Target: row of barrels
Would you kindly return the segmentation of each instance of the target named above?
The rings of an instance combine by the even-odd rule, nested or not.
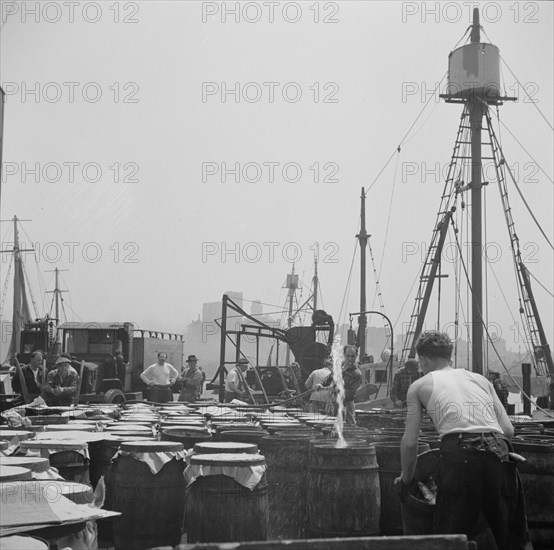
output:
[[[267,465],[266,491],[269,513],[267,538],[303,538],[310,535],[326,536],[331,532],[337,536],[365,533],[402,534],[400,506],[392,487],[393,480],[400,472],[399,443],[403,430],[403,416],[387,414],[358,414],[358,421],[367,428],[346,428],[345,437],[350,444],[347,450],[334,448],[331,418],[306,414],[299,410],[252,414],[235,409],[213,406],[182,415],[175,408],[164,412],[142,409],[124,413],[120,420],[107,428],[110,432],[131,438],[152,438],[152,424],[159,424],[161,438],[191,448],[195,443],[232,441],[257,444]],[[547,425],[528,424],[516,426],[514,445],[529,460],[519,468],[527,495],[529,521],[535,541],[546,540],[552,542],[552,508],[553,483],[552,446],[548,440],[552,428]],[[379,494],[381,513],[377,514],[375,501],[358,501],[357,509],[364,509],[366,527],[360,528],[364,521],[352,515],[352,525],[347,525],[348,505],[353,499],[337,504],[341,489],[352,486],[353,478],[359,484],[373,487],[373,491],[365,491],[364,496]],[[218,502],[235,501],[229,486],[221,493],[212,479],[187,515],[194,517],[194,511],[203,508],[197,504],[208,496]],[[423,429],[420,450],[438,447],[438,437],[428,422]],[[111,449],[104,446],[104,461],[98,469],[104,472],[120,445],[112,445]],[[91,452],[91,481],[97,476],[92,474],[98,453]],[[189,535],[203,537],[214,537],[212,521],[206,528],[207,535]],[[122,497],[123,505],[137,499],[136,494]],[[374,445],[374,458],[360,448]],[[351,461],[357,465],[345,472],[343,464]],[[243,496],[253,500],[253,494],[246,488]],[[233,506],[221,510],[229,516]],[[226,523],[237,524],[236,514],[230,514],[236,519]],[[262,482],[259,493],[265,494]],[[203,525],[198,519],[192,525]],[[327,517],[318,524],[319,517]],[[315,499],[308,496],[317,492]],[[376,531],[375,517],[379,518]],[[375,491],[375,479],[379,490]],[[313,505],[321,506],[310,510]]]

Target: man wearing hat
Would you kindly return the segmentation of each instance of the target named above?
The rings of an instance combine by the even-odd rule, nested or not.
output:
[[[69,406],[78,402],[78,397],[77,393],[79,377],[77,372],[71,365],[71,359],[64,356],[60,356],[55,363],[56,368],[49,372],[47,376],[46,383],[42,391],[43,397],[48,406]]]
[[[247,399],[249,395],[248,392],[248,387],[245,378],[245,373],[248,367],[248,360],[245,358],[240,358],[237,362],[236,366],[231,369],[227,376],[225,383],[225,402],[230,403],[233,399],[237,399],[243,401]]]
[[[399,368],[394,377],[390,397],[396,407],[406,407],[406,402],[408,389],[413,382],[421,377],[418,361],[415,359],[408,359],[403,367]]]
[[[186,361],[187,366],[177,380],[181,382],[182,386],[179,398],[179,401],[189,402],[193,402],[199,399],[202,393],[202,386],[204,379],[203,373],[198,366],[198,358],[194,355],[189,355]]]

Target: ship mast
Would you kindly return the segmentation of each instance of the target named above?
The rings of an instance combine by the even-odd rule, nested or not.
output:
[[[314,266],[313,289],[313,311],[315,312],[317,309],[317,305],[318,283],[318,260],[317,255],[315,255],[314,260]]]
[[[60,289],[59,284],[59,273],[62,271],[68,271],[66,270],[61,270],[56,267],[53,271],[55,274],[55,287],[53,291],[48,291],[46,292],[54,294],[53,299],[55,307],[55,318],[57,323],[60,324],[61,319],[60,318],[60,301],[64,299],[60,295],[68,291]]]
[[[358,339],[359,355],[360,361],[366,354],[366,328],[367,324],[366,311],[366,248],[369,235],[367,234],[365,220],[365,190],[362,186],[361,195],[361,221],[360,232],[356,237],[359,241],[361,257],[360,258],[361,267],[360,278],[360,314],[358,320]]]
[[[472,371],[483,374],[483,321],[482,314],[483,308],[482,261],[483,256],[482,231],[482,163],[481,140],[482,121],[485,107],[481,94],[475,93],[469,95],[468,101],[471,137],[471,259],[472,301],[471,329],[472,335]],[[471,34],[471,43],[480,43],[480,21],[478,8],[473,9],[473,22]]]
[[[0,253],[12,253],[14,256],[14,285],[11,340],[8,355],[9,360],[16,353],[20,352],[20,344],[21,332],[24,327],[25,323],[31,319],[30,309],[27,294],[23,264],[22,252],[34,252],[34,249],[21,249],[19,242],[19,234],[18,221],[30,221],[28,220],[19,220],[15,215],[12,220],[14,225],[14,244],[11,251],[0,251]]]

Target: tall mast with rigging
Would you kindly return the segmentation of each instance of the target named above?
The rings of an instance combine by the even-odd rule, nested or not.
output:
[[[358,344],[360,361],[366,354],[366,330],[367,326],[366,307],[366,252],[368,237],[365,221],[365,190],[362,186],[361,195],[361,220],[360,231],[356,238],[358,239],[360,247],[360,261],[361,265],[360,278],[360,313],[358,321]]]

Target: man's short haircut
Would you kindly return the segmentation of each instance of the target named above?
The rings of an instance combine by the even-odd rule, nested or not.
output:
[[[347,350],[349,349],[353,349],[357,356],[357,349],[355,345],[349,344],[347,344],[343,346],[343,354],[347,355],[346,354]]]
[[[157,355],[158,359],[162,354],[166,356],[167,359],[167,353],[163,351],[160,351]]]
[[[453,348],[452,342],[450,338],[447,334],[436,331],[426,331],[420,336],[416,345],[416,351],[419,356],[424,356],[432,359],[436,358],[451,359]]]
[[[39,354],[43,356],[44,356],[44,354],[42,350],[35,350],[30,354],[30,358],[32,359],[34,358]]]

